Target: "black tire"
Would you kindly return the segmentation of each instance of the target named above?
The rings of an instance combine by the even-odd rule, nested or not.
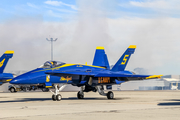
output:
[[[62,97],[59,93],[56,97],[56,100],[59,101],[63,98]]]
[[[49,92],[49,89],[47,88],[43,88],[42,91],[45,92]]]
[[[56,101],[56,95],[52,95],[52,100],[55,101]]]
[[[12,87],[8,90],[12,93],[13,93],[17,92],[14,87]]]
[[[77,98],[80,99],[84,99],[84,94],[81,94],[80,90],[77,94]]]
[[[32,89],[30,86],[28,90],[31,91]]]
[[[114,97],[114,95],[112,91],[109,91],[107,94],[107,98],[109,99],[113,99]]]
[[[27,90],[27,88],[25,87],[23,87],[23,91],[26,92]]]

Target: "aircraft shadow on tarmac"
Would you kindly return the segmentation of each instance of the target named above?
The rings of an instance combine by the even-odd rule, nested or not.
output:
[[[5,101],[0,101],[0,103],[6,103],[21,102],[26,102],[41,101],[52,101],[52,99],[50,98],[22,98],[24,99],[20,99]],[[75,97],[71,97],[67,98],[62,98],[62,100],[109,100],[106,98],[90,98],[78,99]],[[130,99],[128,98],[115,98],[113,99],[110,100],[119,100]]]
[[[163,100],[166,101],[172,101],[170,102],[165,102],[157,104],[157,105],[162,106],[176,106],[180,105],[180,100],[178,99],[169,99],[167,100]],[[179,101],[179,102],[178,103],[178,101]]]

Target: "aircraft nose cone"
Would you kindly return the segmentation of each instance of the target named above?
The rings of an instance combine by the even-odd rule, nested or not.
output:
[[[13,79],[8,83],[13,84],[22,84],[22,81],[24,80],[20,79]]]
[[[21,77],[17,77],[13,79],[8,83],[13,84],[26,84],[27,83],[29,79],[27,77],[25,78],[23,77],[19,78]]]
[[[17,80],[15,79],[13,79],[8,83],[12,84],[16,84],[17,82]]]

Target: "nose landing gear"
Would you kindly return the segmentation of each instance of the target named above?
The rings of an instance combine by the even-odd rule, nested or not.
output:
[[[56,100],[59,101],[60,101],[62,97],[59,93],[56,97]]]
[[[50,90],[53,94],[52,96],[52,100],[55,101],[59,101],[63,98],[62,97],[59,93],[66,85],[64,85],[66,84],[62,85],[59,89],[57,85],[55,85],[55,91],[53,92]]]

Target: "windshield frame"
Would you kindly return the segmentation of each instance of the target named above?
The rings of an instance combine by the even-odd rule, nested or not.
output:
[[[47,61],[42,65],[37,68],[53,68],[61,66],[65,64],[66,64],[66,63],[59,61],[53,61],[49,60],[51,61]]]

